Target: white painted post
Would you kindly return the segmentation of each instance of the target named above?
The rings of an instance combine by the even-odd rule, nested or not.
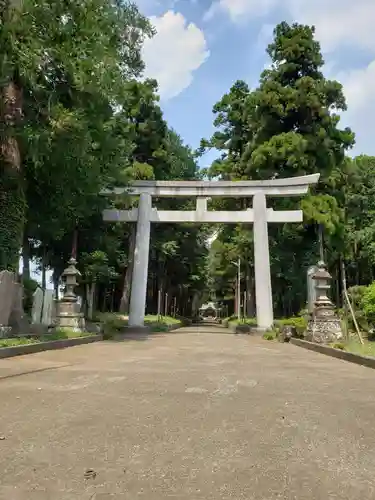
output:
[[[150,194],[146,193],[142,193],[139,198],[137,227],[136,234],[131,292],[129,320],[129,326],[134,327],[144,327],[144,321],[146,305],[147,281],[148,275],[149,252],[152,202],[152,198]]]
[[[266,196],[262,193],[254,195],[253,199],[254,221],[254,250],[255,272],[256,305],[257,321],[258,329],[265,330],[272,327],[273,323],[273,311],[269,248],[267,218]]]

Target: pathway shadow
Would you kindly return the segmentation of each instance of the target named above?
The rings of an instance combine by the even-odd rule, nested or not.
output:
[[[149,332],[130,332],[120,333],[116,335],[112,338],[103,340],[106,342],[119,343],[129,341],[140,341],[140,342],[149,340],[155,338],[162,338],[170,332]]]

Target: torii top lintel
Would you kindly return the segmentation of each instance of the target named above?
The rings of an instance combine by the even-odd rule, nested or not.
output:
[[[116,188],[110,191],[104,191],[103,194],[121,194],[127,192],[131,195],[139,195],[143,193],[147,193],[155,197],[192,197],[196,196],[201,197],[246,197],[253,196],[258,193],[271,196],[296,196],[306,194],[310,185],[316,184],[319,181],[320,173],[297,177],[257,181],[134,181],[130,187]]]

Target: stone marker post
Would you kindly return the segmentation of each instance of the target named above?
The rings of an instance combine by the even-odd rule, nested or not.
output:
[[[313,265],[308,268],[307,273],[307,307],[309,315],[312,315],[314,310],[314,306],[316,298],[316,289],[315,285],[314,276],[318,270],[317,266]]]
[[[339,341],[343,338],[343,334],[341,326],[341,322],[335,312],[334,306],[328,296],[330,289],[331,276],[327,270],[326,265],[322,260],[317,264],[317,271],[312,277],[315,283],[316,301],[315,299],[314,308],[311,320],[309,321],[306,333],[306,340],[317,343],[323,344],[327,344]]]
[[[75,288],[77,285],[77,278],[81,275],[76,266],[76,260],[72,258],[68,261],[68,266],[63,272],[62,277],[65,282],[65,286],[63,298],[59,301],[58,306],[57,320],[56,323],[58,328],[67,328],[80,331],[84,328],[84,316],[79,310],[78,303],[78,299],[75,293]]]

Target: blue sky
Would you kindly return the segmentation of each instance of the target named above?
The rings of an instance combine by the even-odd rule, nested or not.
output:
[[[144,45],[143,55],[146,65],[146,75],[157,79],[160,86],[161,104],[169,124],[193,147],[198,147],[201,137],[209,137],[213,130],[212,107],[237,79],[243,79],[254,87],[269,59],[264,50],[272,38],[272,30],[277,23],[283,20],[301,22],[316,26],[316,35],[321,44],[326,63],[325,72],[327,77],[337,79],[343,84],[349,110],[344,114],[342,124],[351,126],[357,137],[357,145],[351,154],[375,154],[375,142],[373,135],[375,120],[375,33],[373,26],[375,15],[375,0],[276,0],[137,0],[140,10],[149,17],[156,28],[158,34]],[[211,154],[202,160],[202,166],[208,165],[215,156]]]

